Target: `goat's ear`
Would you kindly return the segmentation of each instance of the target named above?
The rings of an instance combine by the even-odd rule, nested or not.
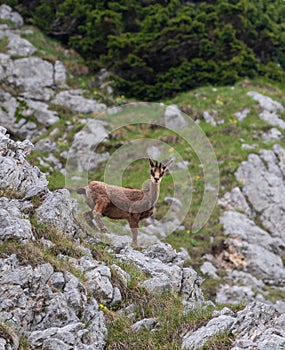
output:
[[[150,156],[149,157],[149,163],[151,167],[155,167],[154,161],[152,160]]]
[[[170,166],[173,162],[173,159],[168,160],[170,161],[166,161],[168,162],[164,164],[163,167],[164,170]]]

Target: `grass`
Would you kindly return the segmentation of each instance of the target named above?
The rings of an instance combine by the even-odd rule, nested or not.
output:
[[[200,350],[227,350],[232,348],[232,345],[234,341],[234,336],[230,331],[227,331],[219,333],[212,338],[208,341],[204,345]]]
[[[108,334],[107,338],[106,349],[118,350],[125,349],[139,349],[143,348],[151,350],[175,350],[181,349],[181,335],[190,329],[197,329],[207,323],[212,314],[213,308],[195,308],[185,315],[180,297],[169,294],[162,295],[158,298],[148,296],[143,290],[140,299],[139,309],[136,310],[136,320],[154,317],[158,324],[154,331],[149,330],[145,330],[138,333],[133,331],[131,327],[133,323],[127,317],[115,315],[111,311],[106,312],[108,328]]]

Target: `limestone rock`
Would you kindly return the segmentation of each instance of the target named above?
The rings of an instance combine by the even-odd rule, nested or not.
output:
[[[94,298],[87,298],[87,291],[80,281],[68,272],[60,273],[55,271],[50,264],[39,265],[35,268],[28,266],[20,266],[15,254],[6,259],[0,259],[0,291],[2,297],[0,303],[0,321],[8,320],[11,327],[27,338],[31,349],[71,349],[75,348],[82,349],[95,348],[99,350],[104,350],[106,329],[103,313],[98,310],[98,305]]]
[[[253,214],[242,192],[239,187],[234,187],[231,191],[226,193],[222,198],[218,200],[219,205],[229,210],[234,210],[236,211],[245,213],[248,217],[252,217],[254,215]]]
[[[73,143],[70,149],[68,154],[68,158],[67,167],[69,176],[72,176],[73,173],[92,171],[100,162],[104,161],[109,158],[109,153],[105,153],[101,154],[95,152],[96,146],[101,142],[106,139],[108,135],[105,123],[99,120],[90,120],[84,129],[80,131],[75,134]]]
[[[166,291],[180,292],[182,280],[182,270],[177,266],[173,264],[168,264],[162,263],[159,259],[147,257],[142,253],[132,249],[131,247],[128,247],[122,250],[121,250],[120,254],[117,254],[117,257],[123,260],[129,260],[136,264],[138,268],[152,276],[152,278],[149,283],[148,280],[143,283],[144,286],[148,288],[149,286],[149,291],[156,293],[162,289]],[[156,287],[156,283],[158,283],[158,287]]]
[[[214,318],[207,323],[207,325],[200,328],[196,331],[191,331],[185,335],[182,344],[182,349],[184,350],[197,349],[205,345],[205,343],[218,334],[226,331],[234,324],[235,318],[231,316],[224,315],[220,315],[219,317]]]
[[[216,111],[211,112],[215,115],[214,116],[209,113],[208,111],[204,111],[203,113],[203,117],[207,123],[208,123],[213,126],[216,126],[217,124],[216,120],[215,122],[215,117],[217,113]]]
[[[241,163],[241,164],[235,175],[238,181],[242,181],[242,192],[249,200],[253,208],[261,217],[262,224],[268,229],[271,234],[282,239],[284,242],[285,238],[284,228],[285,226],[285,218],[283,214],[285,207],[285,202],[283,194],[285,190],[284,176],[285,172],[284,164],[285,154],[285,150],[278,145],[274,145],[273,150],[265,150],[261,151],[259,156],[254,154],[250,154],[247,161]]]
[[[54,94],[53,90],[54,80],[54,70],[53,65],[49,62],[42,59],[38,57],[30,57],[26,58],[20,58],[13,61],[5,60],[7,61],[4,66],[6,79],[8,83],[13,85],[20,90],[20,93],[23,97],[43,101],[49,101]]]
[[[153,318],[145,318],[145,319],[138,321],[134,324],[132,326],[132,330],[138,332],[145,330],[150,330],[154,329],[157,324],[157,321]]]
[[[13,23],[19,27],[23,26],[24,22],[22,16],[18,13],[12,10],[13,9],[9,6],[4,4],[0,6],[0,18],[4,20],[9,20]]]
[[[106,106],[105,104],[101,104],[94,100],[87,99],[82,96],[83,92],[80,90],[70,90],[66,91],[62,91],[57,94],[54,99],[53,102],[55,104],[61,105],[66,107],[70,109],[73,113],[81,113],[86,114],[97,113],[106,110]]]
[[[282,104],[278,102],[271,99],[270,97],[266,96],[254,91],[251,91],[246,94],[250,96],[255,100],[258,101],[260,105],[263,110],[262,111],[259,115],[260,118],[266,122],[271,125],[281,127],[279,128],[285,129],[285,122],[278,116],[278,112],[282,113],[284,110],[284,108]]]
[[[61,61],[57,60],[54,65],[54,82],[56,86],[61,87],[66,87],[66,83],[67,73],[65,67]]]
[[[219,276],[216,274],[217,270],[214,265],[210,262],[206,261],[207,262],[204,262],[200,269],[202,273],[209,276],[213,278],[217,278]]]
[[[237,117],[238,121],[243,121],[247,116],[250,112],[250,109],[246,108],[240,112],[237,112],[233,114]]]
[[[9,36],[8,45],[8,51],[9,55],[22,56],[22,57],[29,56],[33,55],[37,50],[29,41],[23,38],[22,38],[18,35],[11,35]]]
[[[173,261],[177,256],[177,252],[174,250],[170,244],[160,242],[151,246],[145,250],[144,249],[144,254],[152,258],[157,258],[161,261],[165,263],[169,263]]]
[[[77,224],[74,218],[73,214],[76,208],[76,202],[71,198],[68,190],[64,189],[61,189],[54,192],[49,193],[45,199],[42,203],[36,210],[36,217],[38,222],[57,228],[58,230],[67,234],[71,236],[77,235],[81,235],[82,233],[80,228]]]
[[[47,127],[48,127],[60,120],[57,114],[58,113],[51,110],[49,110],[49,105],[43,102],[31,100],[32,99],[26,99],[25,102],[26,103],[28,108],[25,110],[23,114],[25,117],[34,116],[38,122],[42,124]]]
[[[227,332],[234,334],[235,340],[232,345],[232,349],[260,349],[264,350],[269,349],[283,349],[285,342],[285,332],[283,326],[283,316],[278,313],[272,306],[259,302],[255,302],[250,304],[244,309],[235,314],[231,313],[230,314],[222,312],[219,316],[212,319],[204,326],[195,331],[190,331],[184,337],[182,345],[182,349],[188,350],[193,349],[198,349],[204,345],[215,336],[220,333]]]
[[[19,202],[15,200],[10,200],[5,197],[0,197],[0,240],[7,240],[5,239],[17,240],[23,242],[30,239],[35,239],[32,232],[32,228],[29,220],[25,219],[19,208],[20,206]]]
[[[182,112],[180,110],[177,105],[170,105],[166,107],[164,117],[165,123],[165,127],[170,129],[177,130],[183,130],[187,125],[187,121],[184,117]]]
[[[263,133],[261,136],[264,141],[265,142],[278,141],[282,139],[283,137],[282,133],[276,128],[272,128],[267,132]]]
[[[47,192],[47,181],[45,175],[36,167],[30,165],[25,158],[30,152],[33,146],[29,141],[15,142],[6,135],[6,131],[3,127],[0,131],[0,165],[1,163],[0,172],[0,189],[4,190],[9,189],[16,191],[19,196],[24,196],[26,192],[33,187],[37,187]]]

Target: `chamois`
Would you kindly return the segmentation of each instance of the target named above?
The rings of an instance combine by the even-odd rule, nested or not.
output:
[[[116,220],[127,219],[132,233],[132,244],[137,247],[137,241],[139,222],[143,219],[150,217],[153,213],[153,209],[159,197],[160,183],[167,167],[172,163],[172,160],[168,161],[165,165],[160,162],[154,162],[149,156],[150,172],[150,180],[148,185],[146,188],[140,189],[111,185],[98,181],[91,181],[87,186],[77,189],[76,192],[84,195],[86,203],[92,209],[83,215],[87,222],[91,227],[95,227],[92,220],[94,219],[102,233],[107,233],[108,232],[101,218],[103,216]]]

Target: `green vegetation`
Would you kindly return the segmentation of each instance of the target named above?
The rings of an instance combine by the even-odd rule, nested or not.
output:
[[[131,327],[134,321],[125,316],[120,316],[108,310],[105,310],[108,326],[108,332],[106,349],[128,349],[132,350],[138,347],[151,350],[166,350],[171,349],[176,350],[181,349],[181,335],[190,329],[195,330],[207,323],[212,318],[213,307],[202,308],[196,307],[187,314],[183,312],[183,307],[180,298],[176,296],[167,294],[157,297],[147,295],[142,289],[139,293],[139,303],[135,311],[135,321],[145,318],[154,318],[157,322],[157,326],[154,331],[144,330],[140,332],[133,331]],[[138,294],[133,289],[132,294]]]
[[[105,67],[113,72],[116,87],[121,94],[143,100],[155,100],[200,86],[211,84],[225,85],[234,83],[244,77],[252,78],[261,75],[273,80],[284,82],[285,57],[284,53],[285,47],[284,25],[285,3],[281,0],[272,1],[264,0],[253,2],[248,0],[184,1],[173,0],[165,1],[141,1],[135,0],[91,2],[87,0],[56,0],[48,3],[43,0],[30,1],[26,0],[5,0],[9,5],[18,7],[26,19],[49,35],[58,39],[64,44],[80,53],[92,71]]]

